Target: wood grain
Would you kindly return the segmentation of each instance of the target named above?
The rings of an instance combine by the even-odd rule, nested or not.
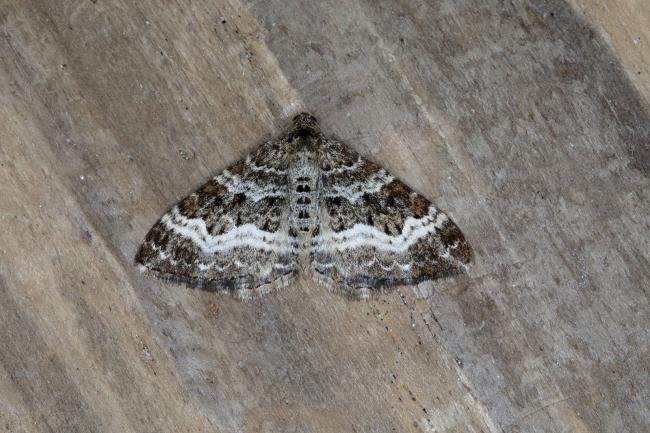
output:
[[[626,0],[610,13],[600,13],[598,0],[572,5],[559,1],[260,1],[166,2],[9,0],[0,3],[0,341],[0,428],[11,432],[394,432],[580,432],[645,431],[650,428],[648,327],[650,139],[647,56],[635,59],[626,38],[636,30],[644,47],[650,16]],[[343,138],[360,153],[387,168],[450,213],[474,248],[476,262],[466,276],[401,289],[368,302],[351,302],[305,280],[261,302],[243,302],[141,277],[131,262],[144,233],[166,209],[205,180],[284,127],[291,115],[305,108],[317,114],[325,131]]]

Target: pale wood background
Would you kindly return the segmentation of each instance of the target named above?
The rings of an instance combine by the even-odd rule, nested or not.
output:
[[[25,432],[640,432],[650,429],[648,324],[650,141],[649,101],[650,5],[645,0],[521,1],[438,0],[390,1],[124,1],[4,0],[0,8],[0,431]],[[356,150],[393,171],[452,215],[474,247],[477,261],[466,276],[396,291],[369,302],[351,302],[304,281],[260,302],[247,303],[142,278],[131,264],[137,245],[161,213],[208,178],[284,127],[289,117],[304,108],[318,115],[326,131],[346,139]]]

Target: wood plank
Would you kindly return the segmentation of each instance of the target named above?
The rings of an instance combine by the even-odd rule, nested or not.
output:
[[[650,77],[633,73],[633,56],[616,42],[614,52],[600,31],[617,32],[611,22],[627,22],[626,36],[650,21],[650,16],[633,13],[634,1],[622,2],[616,19],[599,14],[582,15],[563,1],[317,2],[247,1],[239,2],[76,2],[4,1],[0,9],[0,200],[0,345],[0,424],[10,431],[163,431],[474,432],[643,431],[648,429],[648,333],[650,120],[645,93]],[[317,114],[327,132],[337,135],[449,211],[475,248],[476,262],[466,276],[403,288],[368,302],[351,302],[305,280],[261,301],[245,302],[143,278],[131,264],[136,248],[149,227],[170,205],[284,126],[291,115],[305,108]],[[595,0],[582,3],[587,11],[597,10]]]

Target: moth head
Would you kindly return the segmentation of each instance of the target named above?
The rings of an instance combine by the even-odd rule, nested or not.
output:
[[[295,144],[299,144],[301,146],[308,146],[310,149],[317,144],[318,140],[316,140],[321,134],[317,119],[312,115],[308,113],[300,113],[293,118],[293,125],[288,136],[289,141]]]
[[[319,131],[318,121],[314,116],[308,113],[305,112],[298,114],[294,117],[293,122],[293,129],[304,129],[316,131]]]

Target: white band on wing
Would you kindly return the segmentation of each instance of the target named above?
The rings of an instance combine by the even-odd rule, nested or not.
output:
[[[438,211],[432,206],[427,217],[419,219],[408,217],[400,234],[394,236],[388,235],[375,227],[363,224],[355,224],[352,228],[338,232],[324,232],[317,241],[319,251],[325,252],[331,248],[341,251],[362,248],[373,247],[378,250],[399,253],[404,253],[415,243],[420,239],[440,229],[449,218],[443,213]]]
[[[176,206],[160,220],[167,228],[190,240],[195,244],[207,255],[244,247],[280,253],[286,253],[290,251],[290,245],[287,234],[279,232],[273,233],[261,230],[253,224],[245,224],[235,227],[222,235],[211,235],[208,231],[204,220],[199,218],[188,218],[182,215]]]
[[[287,186],[283,184],[281,185],[271,183],[267,185],[261,185],[257,182],[244,180],[238,175],[232,175],[227,169],[220,175],[215,177],[214,180],[222,185],[227,189],[229,193],[234,194],[242,193],[253,202],[257,202],[268,197],[287,197]]]
[[[389,174],[384,170],[380,170],[375,177],[352,183],[348,185],[341,186],[335,185],[330,187],[324,191],[324,197],[341,197],[352,203],[356,203],[365,194],[371,194],[379,192],[384,186],[390,183],[394,180],[393,176]]]

